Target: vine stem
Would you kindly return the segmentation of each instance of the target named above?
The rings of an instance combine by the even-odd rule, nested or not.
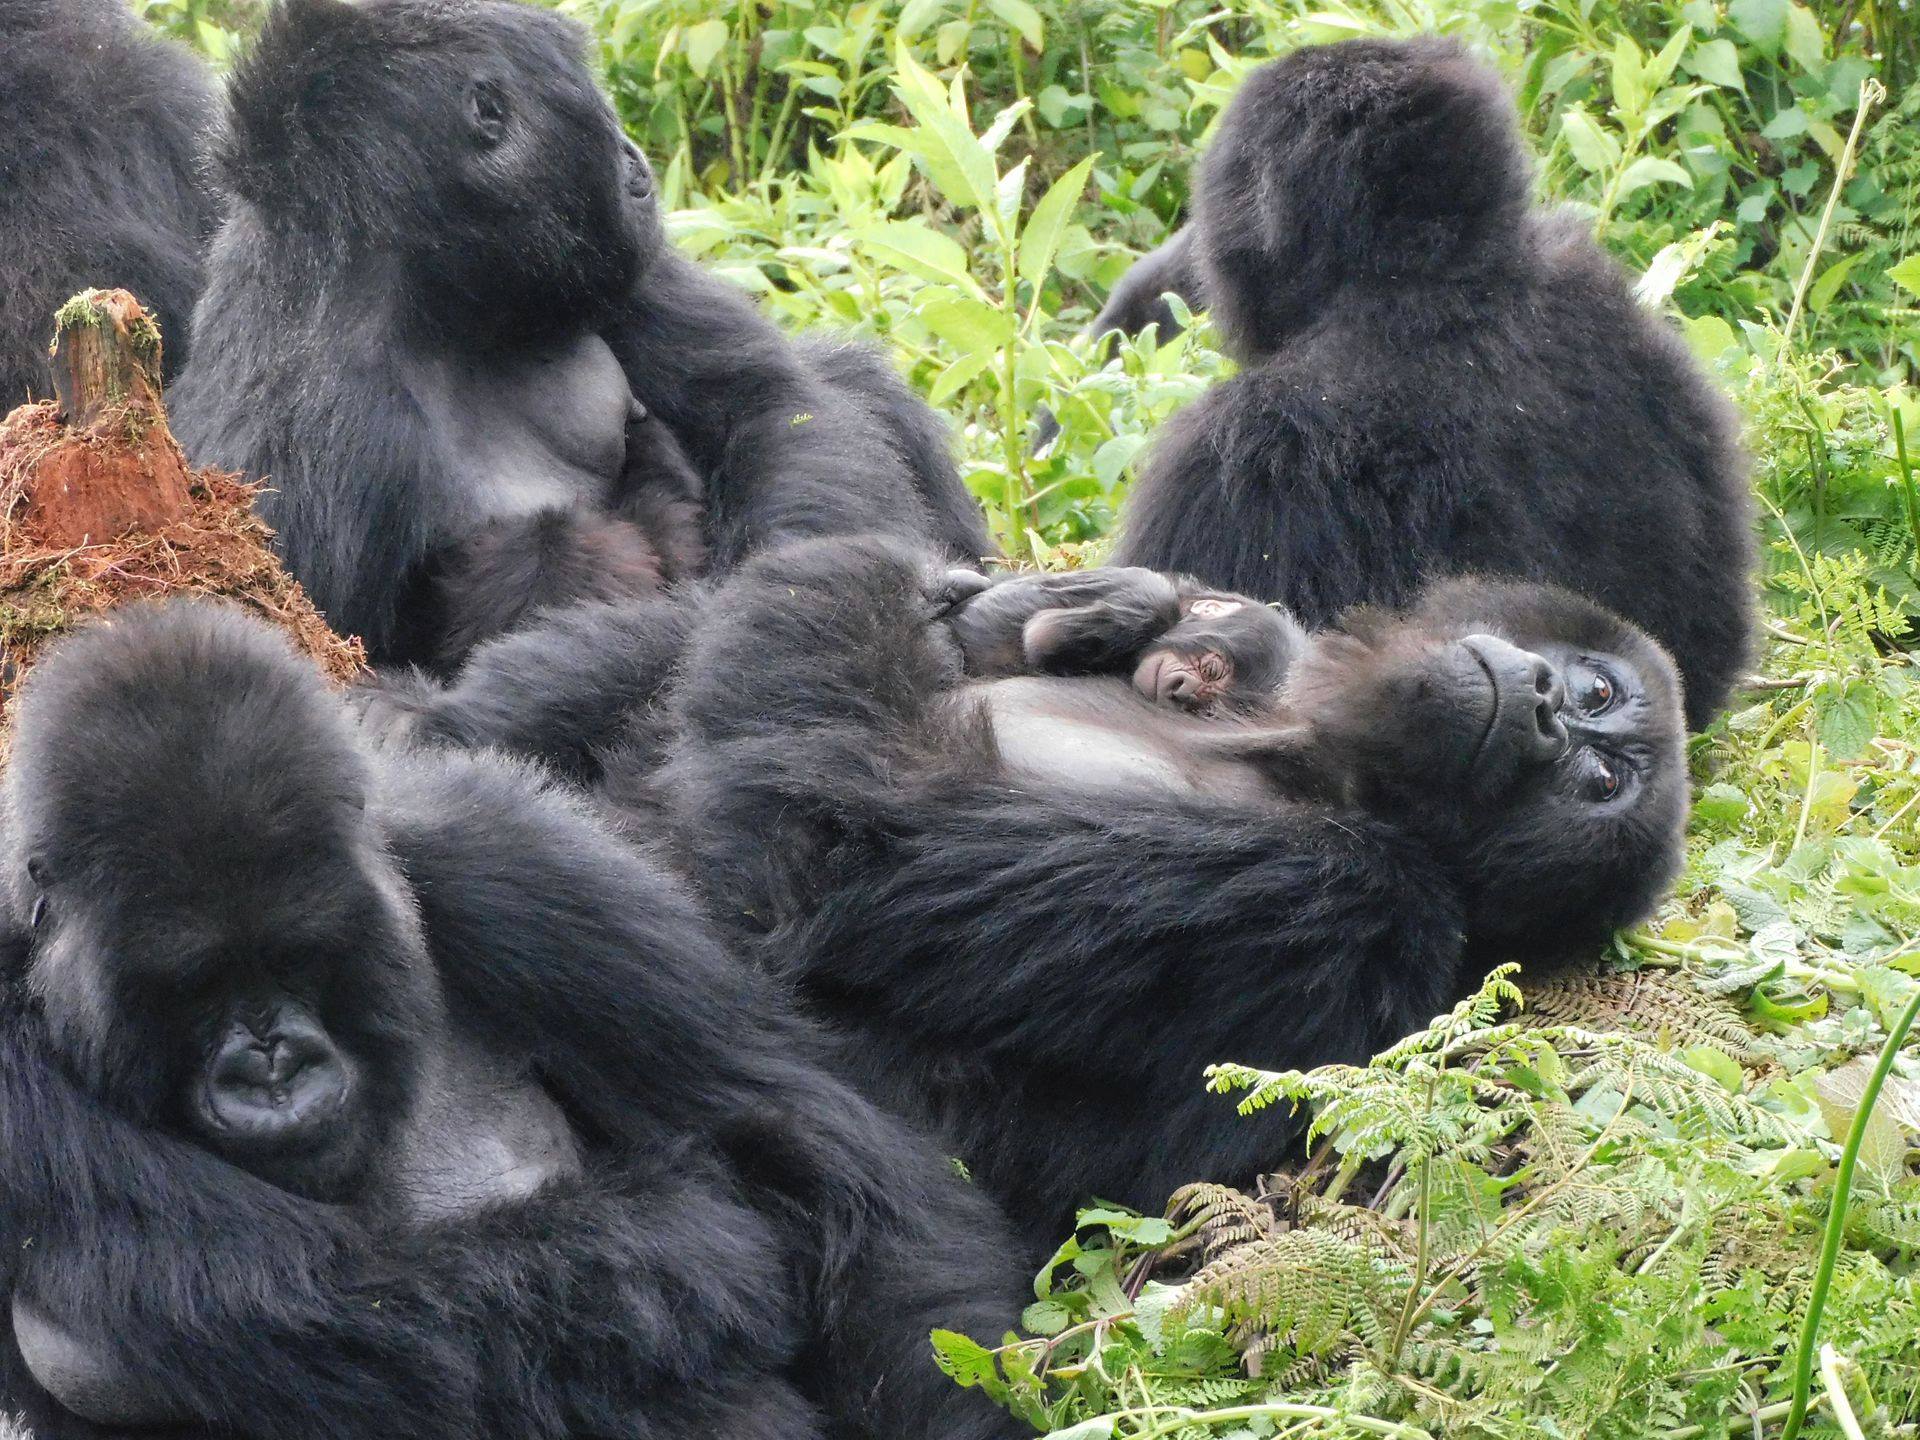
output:
[[[1796,1440],[1808,1411],[1819,1327],[1844,1234],[1852,1182],[1867,1125],[1898,1052],[1920,1012],[1920,991],[1916,991],[1891,1029],[1873,1071],[1865,1085],[1839,1161],[1819,1261],[1798,1342],[1790,1408],[1780,1440]]]
[[[1887,91],[1878,80],[1870,78],[1862,82],[1853,124],[1836,165],[1836,173],[1805,264],[1798,280],[1781,338],[1779,353],[1785,355],[1800,316],[1813,271],[1823,250],[1843,188],[1851,173],[1859,140],[1869,113],[1873,106],[1886,97]]]

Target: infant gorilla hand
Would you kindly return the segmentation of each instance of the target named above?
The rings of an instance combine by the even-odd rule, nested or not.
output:
[[[984,678],[1020,674],[1073,675],[1128,675],[1145,699],[1198,713],[1221,711],[1257,713],[1273,706],[1290,664],[1305,642],[1304,631],[1290,615],[1239,595],[1209,590],[1187,579],[1136,567],[1114,567],[1073,573],[1012,576],[968,598],[949,619],[970,673]]]

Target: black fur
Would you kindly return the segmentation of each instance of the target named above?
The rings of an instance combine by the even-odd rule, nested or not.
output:
[[[687,505],[703,512],[698,559],[726,566],[765,537],[883,526],[972,557],[985,549],[981,522],[927,418],[877,363],[849,357],[823,366],[777,334],[744,297],[664,247],[650,172],[587,71],[579,28],[548,11],[494,0],[282,0],[234,74],[220,171],[231,211],[215,244],[198,323],[208,342],[175,389],[175,426],[195,460],[271,478],[265,506],[290,566],[337,628],[362,635],[377,659],[440,661],[450,624],[422,579],[488,523],[554,507],[612,511],[640,524],[657,551],[678,555]],[[532,612],[526,588],[480,606],[486,617]],[[490,574],[565,573],[529,560]],[[604,597],[604,579],[569,598]]]
[[[1228,346],[1245,368],[1178,415],[1159,439],[1124,509],[1117,562],[1191,573],[1205,583],[1282,602],[1313,627],[1360,601],[1404,604],[1432,574],[1489,573],[1571,586],[1648,629],[1672,651],[1686,680],[1688,719],[1702,725],[1723,706],[1746,660],[1752,625],[1750,500],[1734,415],[1673,334],[1636,304],[1623,277],[1575,220],[1530,208],[1530,163],[1499,79],[1449,41],[1359,41],[1302,50],[1249,76],[1200,167],[1194,235],[1202,285]]]
[[[1648,910],[1677,861],[1687,787],[1672,663],[1644,636],[1563,591],[1456,584],[1404,622],[1357,616],[1353,636],[1321,635],[1297,662],[1278,729],[1193,719],[1140,699],[1120,680],[1011,680],[963,692],[960,659],[941,619],[955,599],[937,565],[874,541],[788,547],[756,558],[716,595],[684,661],[676,702],[681,731],[656,787],[667,798],[689,866],[751,954],[786,977],[846,1041],[846,1063],[884,1103],[944,1128],[962,1159],[1042,1245],[1090,1195],[1156,1208],[1175,1185],[1202,1178],[1244,1182],[1278,1158],[1290,1130],[1285,1116],[1244,1121],[1201,1087],[1204,1065],[1227,1059],[1278,1067],[1363,1058],[1440,1012],[1497,960],[1571,954]],[[1466,636],[1483,629],[1523,644],[1615,654],[1639,677],[1614,719],[1633,790],[1614,808],[1584,796],[1587,738],[1546,768],[1499,771],[1469,756],[1489,721],[1429,703]],[[1080,723],[1193,737],[1192,770],[1084,783],[1055,768],[1017,765],[987,709],[1007,685]],[[1197,779],[1206,766],[1240,789],[1219,791]],[[1532,732],[1529,716],[1509,711],[1516,738]]]
[[[22,703],[9,773],[5,864],[9,949],[27,960],[0,1020],[0,1281],[19,1315],[56,1326],[117,1403],[180,1419],[190,1431],[276,1440],[537,1440],[541,1437],[982,1437],[1009,1432],[1003,1415],[937,1373],[926,1340],[936,1324],[993,1334],[1011,1318],[1015,1287],[991,1207],[952,1176],[942,1158],[813,1063],[818,1044],[647,854],[619,843],[526,770],[474,756],[366,755],[311,667],[257,623],[220,609],[185,607],[97,628],[42,662]],[[229,1005],[279,992],[297,996],[371,1091],[345,1123],[369,1132],[323,1204],[286,1152],[237,1153],[182,1100]],[[580,1162],[528,1194],[434,1186],[434,1172],[470,1160],[429,1093],[484,1122],[494,1093],[434,1090],[433,1064],[464,1047],[558,1110]],[[61,1412],[29,1377],[10,1334],[1,1334],[0,1410],[22,1410],[42,1440],[126,1434]]]
[[[52,397],[47,351],[58,307],[85,287],[126,287],[142,301],[161,327],[168,375],[189,355],[189,318],[202,282],[201,254],[215,219],[211,198],[194,176],[194,158],[200,132],[213,120],[212,82],[204,66],[184,47],[162,40],[128,11],[122,0],[0,0],[0,415],[28,399]]]

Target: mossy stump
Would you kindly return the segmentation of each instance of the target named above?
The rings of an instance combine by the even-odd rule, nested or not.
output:
[[[63,630],[123,603],[189,595],[222,597],[245,604],[282,626],[333,680],[345,684],[365,669],[361,646],[334,634],[270,550],[271,533],[252,512],[255,487],[216,470],[192,471],[167,425],[160,392],[161,336],[134,296],[118,290],[85,292],[61,307],[51,350],[58,400],[24,405],[0,421],[0,728],[6,724],[20,679],[45,643]]]

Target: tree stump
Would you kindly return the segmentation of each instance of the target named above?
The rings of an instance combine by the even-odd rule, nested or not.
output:
[[[159,332],[134,297],[123,291],[87,291],[61,307],[52,351],[58,401],[23,405],[0,422],[0,725],[10,711],[17,683],[46,641],[71,626],[128,601],[194,595],[230,598],[249,606],[285,628],[336,682],[347,683],[365,670],[362,647],[333,633],[271,551],[271,533],[252,511],[256,488],[217,470],[192,471],[167,426],[161,397]]]

